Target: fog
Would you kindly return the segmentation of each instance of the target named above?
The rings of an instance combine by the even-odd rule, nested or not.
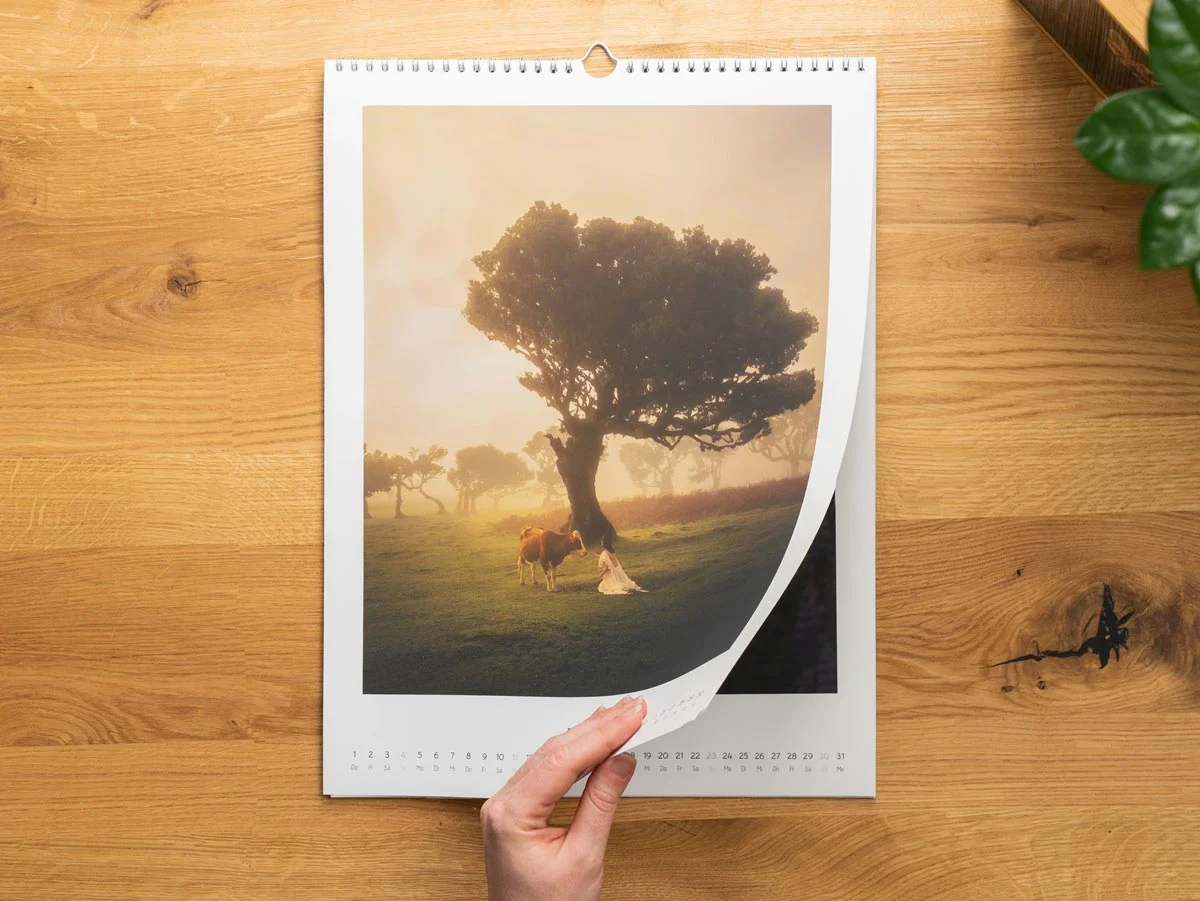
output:
[[[462,317],[468,281],[478,275],[470,258],[493,244],[536,200],[562,204],[584,221],[601,216],[626,221],[640,215],[678,229],[701,224],[715,238],[744,238],[769,256],[778,273],[771,282],[783,290],[793,309],[808,309],[824,327],[828,285],[830,119],[828,107],[611,107],[378,108],[364,110],[365,370],[365,441],[393,454],[436,443],[453,451],[470,444],[489,443],[517,452],[533,433],[554,424],[557,416],[536,396],[516,383],[529,364],[502,345],[488,340]],[[732,485],[787,475],[787,468],[741,449],[725,465],[723,484]],[[636,493],[619,460],[618,439],[612,440],[597,483],[601,497]],[[797,365],[821,372],[825,348],[824,330],[811,338]],[[454,493],[442,479],[426,489],[446,499]],[[676,473],[676,491],[689,490],[685,470]],[[426,503],[414,497],[413,512]]]

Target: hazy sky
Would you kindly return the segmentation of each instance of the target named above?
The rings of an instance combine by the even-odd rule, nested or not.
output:
[[[364,110],[365,374],[365,440],[371,447],[396,452],[437,443],[453,451],[470,444],[493,443],[505,450],[518,450],[534,432],[556,420],[542,400],[516,383],[528,365],[505,346],[488,340],[462,317],[468,281],[478,275],[471,258],[494,243],[536,200],[562,204],[584,221],[601,216],[627,222],[640,214],[677,230],[701,224],[712,238],[746,238],[780,270],[771,282],[783,290],[793,309],[808,309],[823,325],[799,359],[801,367],[822,370],[828,281],[830,117],[826,107],[376,107]],[[726,466],[726,482],[732,484],[787,473],[741,450]],[[611,492],[627,493],[614,444],[601,475]]]

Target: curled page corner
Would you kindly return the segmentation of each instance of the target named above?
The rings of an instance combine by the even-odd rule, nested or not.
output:
[[[861,213],[872,223],[866,241],[855,252],[861,252],[854,288],[862,302],[845,305],[851,315],[837,321],[837,343],[829,351],[835,358],[826,360],[826,396],[823,400],[814,462],[804,500],[787,552],[764,596],[729,649],[671,684],[658,686],[644,693],[650,708],[643,726],[617,753],[633,751],[698,719],[708,708],[723,683],[783,593],[812,544],[825,511],[833,497],[860,396],[860,381],[867,361],[874,372],[874,352],[872,343],[870,361],[866,360],[867,340],[873,341],[874,330],[870,318],[874,316],[875,248],[874,170],[872,166],[868,208]],[[875,380],[872,376],[869,387],[873,396]]]
[[[646,724],[620,751],[636,748],[694,721],[709,706],[720,687],[782,595],[804,559],[832,499],[853,423],[863,366],[870,296],[873,289],[874,249],[873,233],[874,213],[874,178],[872,173],[870,202],[858,214],[873,225],[850,255],[849,297],[830,312],[830,334],[825,363],[825,384],[813,462],[801,509],[786,551],[766,592],[728,649],[681,678],[644,692],[649,707]]]

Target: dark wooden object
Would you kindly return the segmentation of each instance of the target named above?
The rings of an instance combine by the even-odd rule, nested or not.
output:
[[[1151,86],[1154,82],[1143,40],[1144,28],[1131,32],[1130,21],[1144,22],[1143,6],[1147,11],[1150,3],[1139,0],[1124,0],[1120,3],[1109,0],[1017,0],[1039,26],[1072,61],[1095,87],[1106,96],[1127,90]],[[1117,18],[1117,12],[1122,14],[1123,22]]]

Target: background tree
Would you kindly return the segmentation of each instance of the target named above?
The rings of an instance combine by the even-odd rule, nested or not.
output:
[[[411,448],[408,457],[396,457],[396,469],[393,479],[396,489],[395,518],[402,518],[402,491],[406,490],[417,493],[436,504],[438,514],[445,514],[446,510],[442,502],[425,491],[424,486],[431,480],[443,474],[445,469],[441,462],[448,454],[447,450],[437,445],[433,445],[427,450],[422,452],[418,447]]]
[[[368,508],[368,498],[375,494],[385,492],[392,488],[392,480],[397,468],[396,458],[376,450],[368,454],[366,443],[363,447],[364,465],[364,519],[371,518]]]
[[[636,441],[623,444],[619,453],[619,457],[635,485],[643,494],[652,489],[667,495],[673,494],[673,473],[686,454],[678,448],[669,450],[655,443]]]
[[[708,482],[712,491],[720,490],[724,464],[728,458],[728,454],[704,450],[701,446],[689,442],[685,454],[691,465],[688,476],[690,483],[699,485]]]
[[[789,466],[790,477],[797,478],[801,475],[803,465],[811,462],[814,453],[821,398],[821,383],[817,382],[812,400],[797,409],[772,420],[770,432],[751,442],[750,449],[771,461],[786,462]]]
[[[626,224],[603,217],[579,226],[577,216],[560,206],[538,202],[507,229],[496,245],[473,258],[481,277],[469,284],[464,315],[478,330],[524,357],[532,367],[519,380],[559,415],[565,438],[550,439],[572,510],[566,527],[580,529],[587,544],[611,547],[616,532],[598,504],[594,481],[607,435],[650,440],[670,450],[686,437],[715,450],[745,445],[767,431],[769,418],[797,408],[812,399],[814,371],[790,371],[819,323],[809,312],[791,310],[781,290],[768,283],[777,270],[745,240],[714,240],[700,227],[683,230],[678,236],[668,227],[640,217]]]
[[[456,466],[448,470],[446,474],[447,480],[456,491],[456,513],[461,514],[469,512],[468,492],[465,477]]]
[[[471,513],[476,512],[476,501],[481,496],[490,494],[497,498],[527,483],[532,477],[532,472],[516,453],[502,451],[492,445],[477,445],[460,449],[455,456],[455,466],[448,475],[459,494],[458,512]]]
[[[543,494],[542,507],[550,507],[560,503],[565,496],[565,488],[556,466],[556,456],[550,443],[551,436],[561,439],[561,431],[556,426],[535,433],[522,448],[524,454],[532,460],[534,465],[534,481]]]
[[[498,508],[502,499],[525,490],[529,487],[528,483],[533,479],[533,474],[529,467],[516,452],[500,452],[499,456],[489,455],[486,461],[486,485],[481,493],[492,498],[494,508]]]

